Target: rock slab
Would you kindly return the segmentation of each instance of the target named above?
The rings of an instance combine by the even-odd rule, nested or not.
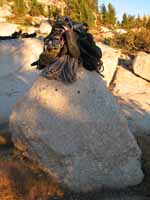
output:
[[[116,72],[115,78],[112,85],[114,88],[113,87],[113,91],[116,95],[120,96],[128,94],[132,95],[135,94],[150,93],[150,83],[137,76],[132,72],[130,70],[123,68],[125,67],[119,66],[117,69],[117,74]]]
[[[143,78],[138,77],[133,73],[127,69],[124,68],[120,66],[119,67],[116,74],[115,79],[113,83],[113,92],[117,97],[118,103],[122,112],[126,118],[127,118],[129,127],[132,133],[136,135],[141,135],[150,134],[150,84],[148,81],[141,79]]]
[[[133,136],[128,128],[127,122],[120,112],[113,96],[108,91],[100,77],[96,72],[90,72],[80,68],[77,75],[78,79],[75,83],[66,85],[61,82],[40,77],[22,100],[17,103],[14,108],[10,118],[10,128],[12,135],[12,139],[16,147],[26,156],[37,163],[41,169],[45,171],[63,186],[75,191],[88,191],[105,188],[124,188],[128,186],[139,184],[143,180],[143,175],[140,164],[141,152]]]
[[[150,93],[133,94],[129,93],[131,94],[126,94],[119,97],[119,96],[117,97],[120,108],[122,112],[128,121],[128,125],[131,131],[134,135],[139,135],[143,136],[146,135],[150,135],[150,100],[149,102],[150,97]]]
[[[148,54],[144,52],[139,52],[136,57],[134,61],[133,66],[134,73],[147,80],[150,81],[150,54]]]
[[[105,70],[101,73],[104,75],[104,80],[105,82],[108,87],[111,82],[115,73],[118,63],[118,59],[120,55],[120,51],[107,46],[100,42],[98,42],[97,45],[101,48],[102,52],[102,58],[104,69]]]

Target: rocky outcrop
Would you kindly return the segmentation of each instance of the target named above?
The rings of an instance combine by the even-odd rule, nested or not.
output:
[[[139,52],[136,57],[134,61],[133,66],[134,73],[147,80],[150,81],[150,54],[148,54],[144,52]]]
[[[146,93],[150,93],[150,83],[140,78],[132,73],[133,72],[120,66],[117,68],[117,72],[115,78],[113,82],[113,87],[114,87],[113,91],[115,95],[121,96],[125,94],[132,94]]]
[[[129,127],[132,133],[136,135],[150,135],[150,93],[144,93],[138,94],[131,93],[123,95],[122,94],[119,98],[118,96],[118,102],[120,105],[121,110],[126,118],[127,118]]]
[[[37,60],[42,50],[42,42],[36,39],[23,39],[21,40],[13,40],[1,41],[0,44],[0,99],[0,123],[2,123],[6,121],[8,121],[9,114],[10,114],[13,106],[16,102],[16,101],[20,99],[32,85],[33,83],[37,78],[39,74],[39,72],[33,67],[31,67],[31,63]]]
[[[124,34],[128,32],[124,29],[116,29],[115,32],[119,34]]]
[[[37,28],[33,26],[28,26],[30,27],[26,27],[25,33],[32,34],[36,32],[38,32],[38,28]]]
[[[0,23],[0,36],[11,36],[14,32],[18,30],[17,25],[16,24],[8,23]]]
[[[113,38],[115,35],[114,31],[113,31],[110,29],[103,26],[101,26],[101,29],[99,33],[101,36],[102,37],[106,39],[107,38]]]
[[[128,128],[127,122],[120,112],[113,96],[108,91],[102,80],[96,72],[90,72],[80,68],[77,75],[77,81],[72,84],[65,85],[61,82],[40,77],[34,84],[28,93],[15,106],[10,118],[10,129],[12,133],[12,138],[15,146],[26,156],[33,160],[56,181],[74,191],[87,191],[105,188],[122,188],[140,183],[142,181],[143,175],[140,166],[140,159],[141,153],[133,136]]]
[[[109,86],[109,85],[112,80],[118,64],[118,59],[120,55],[120,51],[107,46],[102,43],[98,42],[97,45],[101,48],[102,52],[102,59],[104,67],[104,70],[102,74],[104,75],[104,80],[106,81],[106,85]]]
[[[150,100],[149,102],[150,94],[150,83],[136,76],[130,71],[120,66],[117,71],[114,82],[113,83],[113,92],[117,97],[118,102],[120,106],[121,110],[128,121],[129,127],[133,133],[137,135],[150,134]]]

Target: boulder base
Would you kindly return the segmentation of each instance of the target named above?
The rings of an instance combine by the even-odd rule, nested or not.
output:
[[[10,129],[12,133],[12,138],[15,145],[25,155],[35,162],[45,171],[63,186],[66,186],[72,190],[77,191],[88,191],[105,188],[122,188],[133,185],[139,184],[143,178],[143,174],[141,170],[140,162],[141,152],[133,136],[130,132],[125,118],[121,115],[113,96],[109,92],[101,79],[96,72],[90,72],[80,68],[78,74],[78,78],[75,83],[66,85],[64,83],[53,80],[48,80],[42,77],[38,79],[30,90],[23,99],[18,102],[14,108],[10,120]]]

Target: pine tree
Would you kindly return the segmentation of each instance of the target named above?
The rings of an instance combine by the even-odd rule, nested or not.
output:
[[[85,5],[85,0],[81,0],[81,8],[82,8],[81,12],[81,16],[82,16],[80,20],[83,21],[87,22],[89,25],[93,25],[95,17],[94,14],[95,5],[94,5],[92,0],[86,0],[86,4]]]
[[[19,16],[24,16],[26,13],[27,12],[26,7],[24,0],[14,0],[14,4],[13,11],[16,17]]]
[[[81,16],[81,12],[80,9],[81,11],[80,4],[78,3],[81,3],[77,0],[69,0],[69,4],[67,10],[67,15],[69,15],[73,20],[78,21],[79,21]]]
[[[2,8],[3,4],[3,0],[0,0],[0,5]]]
[[[138,17],[136,19],[136,26],[135,24],[136,28],[141,28],[142,26],[142,20],[139,14]]]
[[[144,28],[146,28],[147,20],[147,16],[146,18],[145,14],[142,20],[142,24]]]
[[[102,4],[101,7],[102,23],[105,24],[109,23],[108,22],[108,14],[105,4]]]
[[[97,4],[98,6],[97,0],[70,0],[66,0],[66,4],[68,5],[66,10],[65,13],[70,16],[73,20],[82,22],[84,21],[88,23],[89,25],[93,25],[94,23],[95,17],[95,13],[97,9],[98,11],[98,7]]]
[[[150,17],[148,17],[147,24],[146,23],[146,28],[150,30]]]
[[[109,20],[107,22],[112,25],[114,26],[116,23],[116,18],[117,20],[116,16],[116,12],[115,9],[111,3],[109,3],[108,6],[107,20]]]
[[[126,28],[128,23],[128,21],[127,14],[125,12],[123,15],[121,24],[123,28]]]
[[[44,15],[44,9],[42,5],[43,4],[38,3],[37,0],[31,0],[31,10],[29,12],[30,15],[33,16],[38,16],[41,15],[39,14]]]
[[[128,15],[128,27],[126,28],[136,28],[136,19],[134,15]]]

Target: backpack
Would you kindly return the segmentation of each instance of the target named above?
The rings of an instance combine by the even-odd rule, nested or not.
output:
[[[94,70],[100,73],[101,72],[103,71],[103,63],[101,59],[102,57],[102,52],[100,48],[95,44],[93,37],[90,33],[83,33],[85,34],[79,33],[78,41],[78,45],[80,50],[80,59],[83,65],[86,69],[91,71]]]

